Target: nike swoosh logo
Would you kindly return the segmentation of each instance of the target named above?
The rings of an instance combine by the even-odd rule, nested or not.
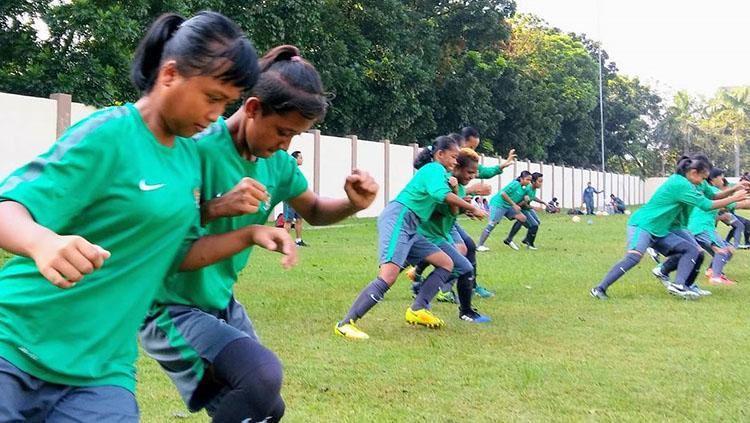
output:
[[[375,301],[377,303],[378,303],[381,301],[375,297],[374,294],[370,294],[371,299]]]
[[[139,182],[139,186],[140,190],[145,191],[151,191],[159,189],[165,186],[165,184],[162,184],[148,185],[144,179],[143,179]]]

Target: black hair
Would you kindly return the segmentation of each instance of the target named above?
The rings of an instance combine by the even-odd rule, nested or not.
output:
[[[718,177],[721,176],[725,175],[725,171],[722,169],[714,167],[715,168],[712,168],[709,174],[709,179],[713,179]]]
[[[415,159],[413,165],[415,169],[419,169],[425,165],[433,161],[434,156],[437,152],[451,149],[458,146],[458,143],[452,138],[448,136],[440,136],[435,139],[431,145],[421,150]]]
[[[553,197],[552,200],[552,201],[556,202],[558,200],[557,197]]]
[[[291,45],[282,45],[272,49],[260,59],[260,65],[261,73],[257,83],[251,90],[250,95],[260,99],[263,114],[277,113],[282,114],[293,111],[300,113],[305,118],[320,121],[325,117],[329,103],[320,76],[314,66],[300,57],[299,49]]]
[[[212,76],[238,87],[245,91],[249,89],[256,83],[260,71],[256,52],[251,43],[235,23],[221,14],[209,11],[202,11],[188,20],[176,14],[171,13],[161,15],[151,26],[136,49],[131,71],[131,78],[135,86],[143,93],[150,92],[156,81],[160,67],[166,60],[175,60],[177,69],[184,77],[199,76]]]
[[[461,136],[465,139],[469,139],[467,138],[474,137],[479,138],[479,134],[477,130],[475,128],[468,126],[467,126],[461,129]]]
[[[451,139],[453,139],[457,142],[459,146],[463,144],[465,140],[465,139],[461,134],[457,133],[451,133],[446,136],[453,138]]]
[[[698,154],[691,157],[685,156],[679,158],[676,169],[675,173],[685,176],[689,170],[695,170],[699,172],[709,172],[712,170],[713,166],[709,159],[704,155]]]
[[[538,180],[539,178],[543,177],[543,174],[539,172],[535,172],[533,173],[532,174],[532,182],[534,182]]]
[[[295,151],[291,153],[291,156],[295,158],[299,158],[298,157],[301,153],[301,151]]]
[[[525,170],[520,173],[520,175],[515,179],[520,182],[520,180],[526,177],[532,176],[532,173],[527,170]]]
[[[722,186],[728,186],[729,184],[729,182],[727,178],[725,177],[723,178],[722,179]]]

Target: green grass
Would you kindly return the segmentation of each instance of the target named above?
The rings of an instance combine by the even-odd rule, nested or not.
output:
[[[733,288],[712,288],[715,295],[692,303],[670,297],[649,273],[653,263],[648,258],[610,289],[610,302],[594,301],[587,292],[624,253],[625,216],[595,217],[592,225],[572,223],[566,216],[543,216],[537,251],[512,251],[500,243],[510,224],[504,221],[495,231],[488,244],[492,251],[479,255],[479,282],[498,291],[496,298],[474,301],[480,311],[493,317],[493,324],[478,326],[458,321],[454,305],[435,304],[435,312],[448,321],[445,330],[430,330],[406,325],[402,316],[411,299],[407,281],[401,279],[378,306],[359,323],[372,339],[354,343],[332,335],[333,322],[341,318],[361,288],[376,275],[376,229],[372,219],[346,221],[346,227],[306,230],[305,239],[312,247],[300,250],[300,265],[288,272],[282,271],[276,256],[261,250],[255,253],[236,287],[236,296],[246,306],[264,343],[278,354],[285,366],[286,421],[292,422],[429,421],[449,422],[532,421],[747,421],[750,417],[747,395],[750,370],[746,357],[750,347],[747,329],[750,290],[744,282]],[[143,422],[208,421],[206,414],[188,415],[171,383],[152,359],[140,358],[138,394]],[[726,273],[740,281],[750,281],[747,251],[739,251]],[[482,223],[461,221],[474,237],[481,231]]]

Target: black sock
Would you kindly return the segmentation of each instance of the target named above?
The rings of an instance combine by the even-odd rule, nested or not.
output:
[[[462,275],[458,278],[457,287],[457,291],[459,303],[459,314],[462,314],[466,312],[471,310],[473,290],[474,286],[474,276],[471,272],[466,274]]]
[[[443,268],[436,268],[428,277],[423,284],[411,307],[412,310],[415,311],[426,308],[427,306],[437,293],[441,286],[452,277],[452,273]]]
[[[515,236],[519,230],[520,230],[523,225],[523,223],[516,220],[513,225],[506,239],[506,241],[512,241]]]

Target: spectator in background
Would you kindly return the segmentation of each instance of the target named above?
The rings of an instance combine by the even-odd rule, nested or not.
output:
[[[604,192],[597,190],[592,185],[589,181],[586,187],[583,192],[583,201],[586,207],[586,215],[594,215],[594,194],[598,194]]]
[[[624,213],[626,208],[623,200],[611,193],[610,198],[610,203],[612,207],[613,212],[616,214],[622,214]]]
[[[295,242],[297,246],[302,247],[310,246],[304,242],[302,238],[302,227],[303,221],[301,217],[292,207],[289,203],[283,201],[284,227],[287,232],[291,231],[292,225],[294,225],[296,236]],[[303,157],[301,151],[295,151],[290,155],[295,158],[298,166],[303,165]]]
[[[547,203],[546,208],[546,212],[551,214],[560,213],[560,205],[558,201],[557,197],[553,197],[552,200]]]

